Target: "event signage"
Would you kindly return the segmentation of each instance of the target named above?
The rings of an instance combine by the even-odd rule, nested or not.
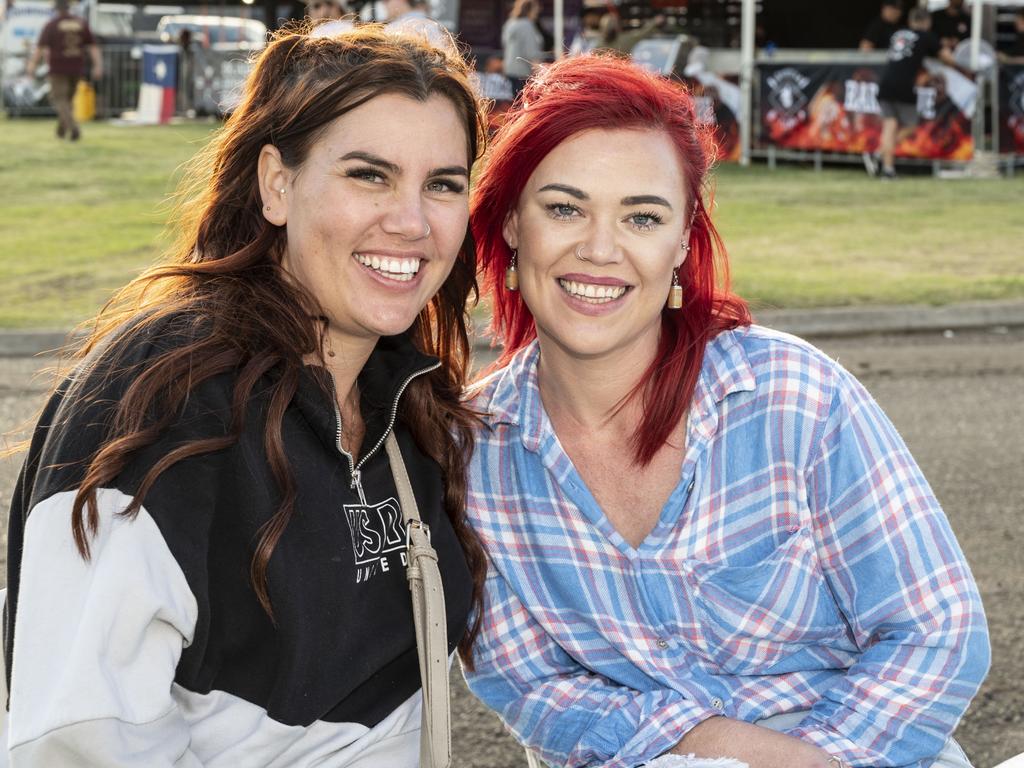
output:
[[[763,145],[790,149],[836,153],[877,152],[880,143],[881,121],[878,88],[884,64],[827,64],[796,63],[760,65],[760,111],[761,141]],[[977,89],[974,83],[949,67],[934,64],[921,71],[916,87],[918,126],[901,128],[896,151],[897,156],[936,159],[969,160],[973,153],[971,122],[977,100]]]
[[[695,101],[696,118],[701,125],[713,127],[718,160],[731,161],[739,161],[741,153],[740,136],[738,117],[741,99],[740,90],[735,77],[729,78],[705,71],[699,71],[681,79],[690,89]]]

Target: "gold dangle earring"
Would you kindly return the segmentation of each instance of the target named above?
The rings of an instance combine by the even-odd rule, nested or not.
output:
[[[517,249],[512,249],[512,255],[510,263],[505,272],[505,286],[508,291],[517,291],[519,287],[519,283],[517,267]]]
[[[678,273],[678,268],[673,269],[673,279],[667,303],[667,308],[671,310],[677,310],[681,308],[683,303],[683,293],[682,288],[679,282]]]
[[[668,309],[677,310],[682,307],[683,292],[678,277],[678,266],[673,271],[673,277],[669,295],[666,305]],[[681,247],[685,255],[689,255],[690,247],[689,243],[683,243]]]

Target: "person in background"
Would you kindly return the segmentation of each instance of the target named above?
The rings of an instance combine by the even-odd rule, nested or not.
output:
[[[532,74],[534,66],[542,61],[543,39],[536,26],[536,21],[540,13],[539,0],[516,0],[509,15],[502,28],[501,36],[503,51],[503,73],[513,81],[517,93],[526,79]]]
[[[887,64],[880,78],[878,97],[882,118],[882,131],[880,141],[881,168],[880,173],[873,158],[865,153],[864,159],[869,174],[873,175],[877,172],[883,180],[895,179],[894,159],[901,132],[913,129],[919,122],[915,87],[925,58],[936,58],[949,66],[962,71],[949,49],[930,31],[932,18],[925,8],[912,8],[908,16],[909,28],[898,31],[891,37]]]
[[[1000,63],[1017,65],[1024,64],[1024,8],[1020,8],[1016,13],[1014,17],[1014,25],[1016,36],[1013,42],[1007,50],[998,52],[998,56]]]
[[[950,50],[954,49],[959,42],[969,37],[971,33],[971,17],[964,7],[964,0],[949,0],[946,8],[931,13],[932,33],[938,37],[942,45]]]
[[[601,20],[605,12],[606,4],[603,0],[584,0],[583,8],[581,12],[580,26],[569,48],[568,55],[573,56],[590,52],[597,46],[601,38]]]
[[[665,15],[658,14],[643,22],[639,27],[623,30],[621,19],[617,12],[608,12],[603,15],[600,21],[600,38],[595,49],[614,51],[627,55],[631,53],[636,44],[661,28],[665,22]]]
[[[178,82],[177,87],[177,109],[179,113],[188,117],[194,117],[196,113],[194,104],[195,84],[193,38],[192,31],[187,26],[183,26],[178,36],[179,58],[177,73]]]
[[[181,235],[167,261],[130,282],[90,323],[70,376],[57,386],[39,419],[12,500],[9,522],[4,648],[10,695],[7,749],[12,768],[198,768],[202,766],[409,768],[420,764],[421,680],[406,562],[406,530],[385,441],[395,438],[442,574],[449,647],[468,650],[467,615],[483,589],[484,556],[464,517],[465,473],[475,417],[460,401],[469,360],[466,301],[475,288],[475,250],[467,230],[470,172],[484,144],[483,116],[464,59],[411,36],[392,34],[377,26],[319,39],[300,30],[279,33],[256,57],[236,109],[192,164],[176,228]]]
[[[387,17],[386,23],[389,28],[407,34],[415,34],[423,37],[433,45],[440,47],[453,47],[452,35],[428,14],[429,0],[383,0]]]
[[[340,20],[347,12],[343,0],[307,0],[306,7],[306,15],[312,21],[317,22],[325,20]]]
[[[901,0],[884,0],[881,6],[879,16],[875,17],[865,29],[859,44],[859,49],[863,51],[880,50],[887,50],[892,36],[899,29],[899,25],[903,12]]]
[[[48,64],[48,77],[50,88],[50,100],[59,117],[55,136],[76,141],[81,137],[81,129],[74,118],[72,100],[79,82],[86,74],[86,52],[88,52],[91,66],[87,75],[96,83],[103,77],[103,68],[100,50],[85,20],[70,13],[70,0],[56,0],[55,5],[56,16],[44,26],[26,69],[26,76],[33,77],[41,58],[45,56]]]
[[[314,25],[309,34],[315,37],[327,37],[347,32],[355,27],[355,17],[349,13],[343,0],[311,0],[307,6],[308,16]]]
[[[951,736],[991,663],[988,631],[977,586],[942,508],[893,425],[861,384],[829,356],[801,339],[752,324],[746,302],[728,290],[726,253],[711,218],[709,169],[716,159],[714,126],[700,124],[688,91],[619,57],[593,55],[564,59],[536,74],[495,139],[471,202],[471,223],[501,359],[468,393],[471,409],[483,415],[469,469],[467,514],[489,557],[483,620],[467,683],[523,744],[551,766],[621,768],[672,763],[677,755],[739,760],[750,768],[914,767],[967,768],[969,762]]]

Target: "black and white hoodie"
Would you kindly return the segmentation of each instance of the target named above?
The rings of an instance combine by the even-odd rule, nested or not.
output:
[[[250,401],[242,437],[233,447],[182,461],[158,477],[134,520],[119,515],[154,462],[185,441],[225,434],[230,420],[232,376],[219,376],[194,389],[178,421],[97,494],[101,521],[87,561],[78,554],[72,536],[70,509],[88,459],[104,439],[112,408],[145,361],[182,337],[172,320],[133,342],[121,357],[105,352],[58,388],[39,421],[14,497],[10,518],[5,650],[10,696],[8,756],[11,766],[160,768],[164,766],[404,768],[419,764],[420,684],[410,597],[404,566],[405,531],[383,441],[393,427],[410,473],[422,518],[430,526],[445,588],[451,648],[462,635],[472,595],[469,571],[442,505],[444,491],[440,467],[419,450],[402,422],[400,400],[408,381],[439,366],[438,360],[420,354],[406,337],[382,338],[358,379],[367,431],[356,467],[339,448],[337,411],[308,368],[282,422],[282,436],[298,493],[295,511],[269,562],[268,582],[276,623],[271,623],[250,586],[249,567],[261,527],[275,512],[281,497],[262,444],[269,398],[264,385]]]

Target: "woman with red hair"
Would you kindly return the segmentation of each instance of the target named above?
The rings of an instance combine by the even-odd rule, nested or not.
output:
[[[528,748],[552,765],[629,768],[675,754],[732,759],[753,768],[831,766],[969,766],[951,735],[990,664],[988,636],[978,591],[945,516],[895,429],[863,388],[833,360],[800,339],[753,325],[745,303],[727,290],[725,255],[703,194],[714,149],[709,128],[696,122],[693,101],[683,88],[615,58],[589,56],[561,61],[534,77],[499,132],[471,203],[471,222],[503,355],[472,397],[484,420],[469,471],[468,516],[491,557],[482,625],[468,684]]]

